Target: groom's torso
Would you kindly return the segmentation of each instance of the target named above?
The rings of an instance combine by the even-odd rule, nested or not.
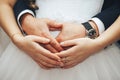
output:
[[[14,11],[15,11],[16,18],[18,17],[18,13],[19,15],[21,11],[25,9],[24,7],[27,7],[28,9],[28,6],[22,4],[26,4],[24,2],[24,0],[18,0],[17,2],[17,6],[20,6],[18,7],[14,7]],[[104,0],[103,7],[102,6],[102,11],[112,6],[112,4],[113,6],[115,2],[118,2],[119,4],[120,0]],[[120,40],[119,43],[120,45]],[[88,0],[88,1],[89,1],[90,0]],[[86,2],[87,2],[87,1],[86,0]],[[111,16],[112,16],[112,15],[111,14]]]
[[[110,7],[112,5],[113,5],[116,0],[104,0],[104,2],[102,10],[103,10]]]
[[[29,6],[25,5],[26,3],[24,2],[24,0],[17,0],[17,3],[16,4],[17,6],[14,7],[15,15],[16,15],[16,17],[18,17],[18,15],[20,13],[20,11],[24,10],[25,8],[29,8]],[[104,0],[103,7],[102,7],[102,11],[105,10],[106,8],[108,8],[114,4],[114,2],[116,2],[117,0]],[[89,1],[89,0],[85,0],[86,3],[87,3],[87,1]],[[81,2],[83,2],[83,0],[80,0]],[[96,5],[94,5],[95,7]],[[18,9],[20,9],[18,10]],[[119,1],[119,0],[118,0]],[[33,10],[34,11],[34,10]]]

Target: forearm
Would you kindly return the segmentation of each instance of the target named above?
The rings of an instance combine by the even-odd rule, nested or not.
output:
[[[98,40],[100,45],[103,47],[105,47],[109,45],[118,40],[120,40],[120,17],[106,30],[106,31],[99,36],[96,40]]]
[[[1,2],[3,1],[1,0],[0,9],[0,22],[1,26],[11,39],[13,38],[11,37],[15,34],[16,34],[20,33],[21,35],[21,33],[18,27],[14,17],[12,6],[8,3],[6,2],[8,1],[4,2],[6,1]],[[15,2],[14,1],[14,3],[15,3]]]

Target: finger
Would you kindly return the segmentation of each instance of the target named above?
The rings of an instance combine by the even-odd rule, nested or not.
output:
[[[62,42],[59,44],[63,47],[68,47],[76,45],[76,41],[74,40],[69,40]]]
[[[52,69],[48,67],[41,64],[40,62],[36,61],[39,66],[44,69],[48,70]]]
[[[45,62],[41,60],[40,62],[39,60],[40,64],[41,64],[49,68],[55,68],[56,66],[57,65],[53,65]]]
[[[52,28],[59,28],[59,29],[63,27],[63,24],[56,22],[57,21],[50,20],[48,23],[48,25]]]
[[[37,60],[39,61],[43,61],[49,64],[56,66],[60,65],[60,62],[52,59],[40,54],[37,54]]]
[[[78,64],[73,63],[73,64],[67,66],[63,66],[62,68],[67,69],[71,68],[77,65]]]
[[[49,51],[42,47],[38,44],[35,45],[35,46],[37,53],[39,53],[45,56],[58,61],[61,61],[60,57],[54,54],[53,54]]]
[[[63,63],[69,62],[74,60],[75,58],[71,56],[67,56],[69,57],[64,57],[61,59]]]
[[[39,63],[38,64],[39,66],[44,69],[48,70],[52,69],[50,68],[45,66]]]
[[[60,57],[50,52],[44,50],[44,52],[42,49],[42,53],[43,55],[55,60],[60,61],[61,61]]]
[[[61,51],[63,51],[63,49],[60,45],[55,39],[51,39],[50,44],[56,49],[60,52]]]
[[[49,43],[51,41],[48,39],[43,37],[35,36],[32,35],[33,42],[34,41],[40,43],[44,43],[42,44],[46,43]]]
[[[37,58],[38,56],[38,60],[41,60],[45,62],[54,66],[54,67],[59,66],[64,66],[64,65],[61,61],[63,60],[57,61],[52,59],[40,54],[38,54]]]
[[[38,59],[33,57],[34,56],[31,56],[34,61],[42,68],[47,70],[50,69],[50,68],[44,65],[42,65]]]
[[[49,44],[45,44],[47,45],[43,45],[44,47],[53,53],[57,53],[58,51]]]
[[[57,35],[56,39],[59,43],[63,41],[62,31]]]
[[[66,57],[70,57],[74,55],[72,54],[75,54],[75,50],[76,46],[74,46],[66,50],[62,51],[58,53],[55,54],[62,58]]]
[[[62,68],[66,69],[71,68],[78,64],[79,63],[74,60],[71,61],[66,63],[65,63],[63,67]]]
[[[84,61],[87,57],[84,57],[82,56],[77,58],[73,60],[71,60],[71,61],[64,64],[63,68],[70,68]]]
[[[58,52],[63,50],[63,49],[60,45],[56,40],[57,39],[54,39],[51,35],[47,34],[44,34],[44,38],[45,37],[49,39],[50,39],[50,45],[58,51]]]
[[[45,69],[49,69],[54,68],[55,65],[50,64],[45,62],[41,59],[40,60],[37,58],[35,58],[35,60],[41,67]]]
[[[61,28],[56,28],[50,27],[49,30],[52,31],[61,31]]]
[[[43,67],[47,68],[48,69],[55,68],[59,68],[63,66],[65,65],[61,62],[60,63],[59,61],[60,65],[53,65],[46,62],[43,61],[45,60],[40,60],[40,61],[36,59],[36,61],[43,65]]]

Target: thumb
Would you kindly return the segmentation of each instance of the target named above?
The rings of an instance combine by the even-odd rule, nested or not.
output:
[[[49,24],[50,28],[54,28],[61,29],[63,25],[64,24],[59,23],[55,21],[51,20],[50,22],[49,20],[48,26]]]
[[[62,31],[59,31],[61,32],[57,35],[56,39],[58,42],[62,42],[63,40]]]
[[[69,40],[62,42],[59,44],[63,47],[70,47],[76,45],[76,44],[75,40]]]
[[[50,40],[46,38],[37,36],[32,36],[33,41],[40,43],[46,44],[50,42]]]

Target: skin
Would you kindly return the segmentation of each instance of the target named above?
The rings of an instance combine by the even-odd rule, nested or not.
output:
[[[68,40],[79,38],[82,38],[86,36],[86,31],[85,27],[81,24],[75,23],[63,23],[62,22],[63,26],[56,26],[50,27],[50,30],[54,31],[59,30],[60,32],[58,36],[57,35],[56,39],[58,42],[62,42]],[[93,21],[89,21],[89,22],[91,25],[96,31],[97,35],[99,35],[99,32],[97,26]]]
[[[58,42],[60,42],[64,41],[78,38],[85,37],[86,33],[85,35],[86,32],[84,26],[80,24],[72,23],[63,23],[63,26],[61,31],[57,37],[56,38]],[[74,28],[74,29],[73,30],[73,28]]]
[[[49,68],[58,66],[59,64],[59,67],[62,63],[59,61],[61,60],[60,57],[55,54],[51,53],[50,51],[45,49],[38,44],[45,44],[43,45],[50,43],[50,40],[49,39],[38,36],[32,35],[23,36],[20,31],[17,24],[16,23],[13,13],[13,10],[12,9],[16,1],[17,0],[0,0],[0,24],[4,31],[6,32],[13,42],[17,47],[25,52],[35,60],[40,66],[41,67],[45,69],[49,69]]]
[[[47,19],[43,18],[39,19],[32,16],[33,15],[28,14],[24,14],[24,16],[22,16],[22,20],[21,24],[24,31],[29,35],[35,35],[43,37],[50,39],[50,44],[46,45],[44,45],[44,47],[54,53],[64,50],[62,48],[56,40],[56,39],[53,38],[50,33],[49,28],[50,27],[54,26],[59,27],[63,26],[61,25],[63,24],[58,24],[58,23],[52,20],[45,18]]]
[[[21,49],[27,53],[43,68],[47,69],[54,68],[59,66],[63,68],[70,68],[78,64],[83,61],[91,55],[101,50],[108,45],[119,39],[120,32],[120,28],[119,24],[120,18],[118,18],[118,19],[110,28],[97,38],[96,39],[82,38],[80,37],[85,37],[85,30],[83,26],[78,24],[70,23],[63,23],[63,26],[56,26],[56,22],[52,21],[49,22],[49,19],[43,19],[36,20],[38,19],[33,19],[33,23],[39,22],[39,20],[40,20],[41,24],[39,24],[40,26],[36,25],[39,23],[36,24],[35,28],[31,28],[34,26],[33,24],[31,27],[27,28],[23,20],[22,23],[23,29],[30,35],[28,35],[24,37],[19,30],[16,23],[14,19],[14,16],[12,10],[13,4],[10,3],[9,0],[3,0],[5,1],[0,0],[0,9],[1,13],[0,18],[0,22],[3,27],[3,28],[10,37],[15,44]],[[67,46],[67,50],[66,50],[59,52],[61,50],[57,50],[53,44],[51,45],[51,37],[49,40],[45,40],[43,39],[49,38],[49,29],[54,30],[61,30],[60,34],[57,37],[58,42],[62,42],[61,45],[62,47],[66,49]],[[48,51],[53,49],[45,50],[42,46],[38,45],[42,43],[42,44],[46,44],[55,49],[53,52],[57,52],[56,54],[50,53],[53,51]],[[97,30],[97,34],[98,32],[98,30],[94,22],[88,22]],[[8,11],[11,13],[9,15],[6,11]],[[43,28],[44,27],[41,27],[41,26],[45,25],[45,27]],[[10,21],[6,21],[9,19],[10,19]],[[113,26],[118,26],[116,27],[111,27]],[[65,34],[67,32],[70,34]],[[39,32],[40,33],[35,33],[35,32]],[[58,44],[57,41],[55,44]],[[29,32],[29,29],[29,28],[31,29]],[[37,30],[41,30],[40,32]],[[76,25],[76,28],[72,28],[75,27]],[[3,9],[7,10],[5,11]],[[4,15],[8,15],[9,16],[7,16]],[[11,25],[11,27],[8,26]],[[30,32],[30,31],[34,31],[32,32]],[[47,33],[47,34],[45,33],[46,31]],[[113,33],[112,34],[112,35],[109,34]],[[64,35],[65,39],[63,37]],[[114,37],[113,35],[114,32]],[[39,36],[34,36],[37,35]],[[47,38],[42,38],[45,37]],[[47,48],[46,45],[45,47]],[[93,49],[96,48],[95,50]],[[54,39],[53,42],[54,43]],[[49,42],[50,44],[48,44]],[[24,45],[24,49],[23,47]],[[62,59],[62,63],[61,61]],[[26,18],[25,19],[26,21]],[[49,23],[51,24],[48,24]],[[44,29],[45,28],[45,31]],[[66,42],[63,42],[64,41]],[[62,48],[61,49],[62,51]]]
[[[23,29],[26,33],[30,35],[30,34],[35,35],[37,35],[47,37],[42,34],[45,34],[49,36],[51,36],[49,32],[49,30],[55,31],[57,30],[61,31],[60,33],[56,38],[56,39],[58,42],[62,42],[67,40],[71,40],[73,39],[85,37],[86,33],[85,35],[86,32],[84,26],[82,24],[72,23],[62,23],[62,26],[55,22],[51,20],[47,19],[39,19],[39,20],[36,18],[35,18],[29,14],[25,14],[22,19],[22,23],[21,24]],[[91,21],[89,22],[93,27],[94,28],[95,28],[98,34],[97,26]],[[48,26],[41,25],[46,22],[49,22]],[[51,48],[52,49],[48,49],[51,51],[54,50],[53,53],[55,50]],[[63,65],[59,67],[61,67],[65,64],[61,64]],[[45,46],[47,49],[49,48]],[[67,48],[62,47],[65,49]],[[74,29],[72,28],[75,27]],[[53,45],[55,44],[50,44]],[[62,48],[61,51],[63,50]],[[33,24],[34,23],[36,24]],[[39,24],[40,23],[42,24]]]
[[[56,38],[57,41],[60,42],[66,41],[69,40],[73,40],[73,42],[75,42],[75,44],[67,45],[68,46],[60,45],[65,49],[72,46],[77,46],[75,47],[71,50],[67,49],[69,50],[61,51],[61,52],[57,54],[62,60],[63,63],[65,63],[64,66],[59,66],[65,68],[70,68],[78,64],[83,61],[88,57],[92,54],[88,54],[90,53],[85,52],[81,53],[78,53],[82,51],[80,50],[86,51],[84,45],[86,45],[86,43],[87,39],[90,39],[88,38],[87,37],[84,41],[84,39],[83,37],[83,40],[80,41],[80,42],[82,41],[83,43],[84,44],[79,43],[79,41],[79,39],[76,38],[82,38],[83,36],[84,38],[86,34],[85,34],[86,32],[84,26],[82,24],[72,23],[61,23],[64,25],[60,26],[48,26],[50,30],[54,31],[57,30],[61,31],[57,37]],[[39,33],[38,29],[34,30],[35,28],[36,27],[37,28],[36,25],[33,29],[34,24],[33,26],[30,26],[26,27],[28,26],[23,26],[24,31],[25,31],[31,34],[37,34]],[[98,35],[98,30],[96,24],[95,26],[94,22],[90,21],[89,23],[96,29]],[[97,47],[95,46],[89,46],[88,50],[89,49],[90,52],[91,48]],[[66,64],[65,62],[67,61],[63,59],[65,58],[63,57],[67,57],[67,58],[68,63]],[[92,41],[89,41],[89,43],[93,44]],[[25,19],[24,22],[26,25],[27,18],[25,22]],[[34,31],[33,33],[29,31]],[[69,57],[68,55],[70,54],[71,56]],[[64,55],[59,55],[59,54],[63,54]],[[81,49],[78,48],[82,47],[81,48]],[[74,53],[75,53],[77,54],[75,55]],[[87,54],[83,54],[86,53],[88,53]],[[68,54],[67,56],[65,55]],[[29,29],[31,28],[31,30]],[[74,40],[72,39],[76,39]],[[76,51],[74,52],[72,51]],[[92,51],[91,53],[93,53]],[[74,27],[76,28],[73,28]],[[35,33],[36,32],[38,33]]]
[[[103,49],[107,46],[111,44],[112,43],[113,43],[118,40],[120,40],[120,17],[115,21],[116,22],[112,25],[103,33],[97,38],[95,39],[85,38],[81,38],[70,40],[65,41],[61,43],[61,46],[66,47],[70,47],[70,48],[66,50],[59,53],[56,54],[61,57],[63,62],[65,63],[63,67],[64,68],[70,68],[78,64],[83,61],[91,55],[92,55],[97,52]]]

